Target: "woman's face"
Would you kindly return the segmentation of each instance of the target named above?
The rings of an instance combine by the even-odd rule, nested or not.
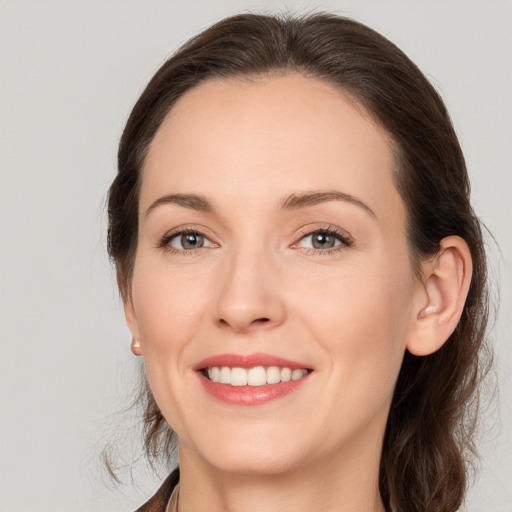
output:
[[[133,333],[140,341],[149,383],[161,411],[180,439],[180,456],[227,472],[280,473],[300,465],[341,460],[377,461],[389,406],[422,287],[413,274],[406,238],[406,211],[392,179],[394,162],[387,134],[358,106],[326,82],[295,75],[240,81],[207,81],[184,95],[170,112],[152,142],[143,171],[140,195],[139,238],[126,314]]]

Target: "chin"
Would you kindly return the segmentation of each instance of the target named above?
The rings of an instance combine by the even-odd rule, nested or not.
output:
[[[271,428],[266,430],[261,425],[252,429],[224,429],[222,436],[215,436],[210,430],[208,438],[201,440],[199,447],[196,443],[195,449],[209,465],[224,473],[242,475],[276,475],[291,471],[304,462],[304,446],[298,438],[294,440],[292,436],[277,432]]]
[[[242,448],[231,453],[224,452],[221,457],[213,456],[210,462],[218,470],[224,473],[245,476],[274,476],[291,472],[300,465],[300,459],[277,450],[273,453],[254,450],[245,450],[243,446]]]

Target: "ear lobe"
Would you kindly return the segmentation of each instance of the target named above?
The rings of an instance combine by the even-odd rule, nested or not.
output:
[[[142,348],[140,339],[134,336],[133,338],[132,336],[131,346],[131,350],[134,355],[138,356],[142,356]]]
[[[142,356],[142,347],[138,325],[136,314],[131,295],[128,295],[124,301],[123,306],[127,325],[132,335],[131,350],[134,355],[138,356]]]
[[[432,259],[425,262],[423,266],[424,280],[424,291],[426,295],[426,303],[422,303],[418,310],[414,311],[416,317],[413,321],[412,329],[409,335],[406,346],[409,352],[418,356],[428,355],[436,351],[444,344],[455,329],[460,319],[471,281],[472,269],[472,261],[469,247],[463,239],[457,236],[450,236],[443,239],[440,243],[440,250]]]

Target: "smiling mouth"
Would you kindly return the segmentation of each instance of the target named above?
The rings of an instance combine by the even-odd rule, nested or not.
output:
[[[288,367],[268,366],[270,367],[260,366],[256,366],[249,368],[218,366],[213,366],[202,369],[203,376],[211,382],[223,384],[235,387],[247,386],[251,386],[255,387],[283,383],[300,380],[313,370],[305,368],[301,369],[292,369]]]

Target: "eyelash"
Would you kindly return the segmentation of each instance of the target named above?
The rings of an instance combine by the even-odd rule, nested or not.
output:
[[[292,247],[297,245],[302,240],[309,236],[321,234],[334,237],[341,244],[328,249],[303,248],[308,255],[329,255],[344,250],[353,244],[353,239],[346,233],[342,232],[336,227],[330,225],[328,226],[319,228],[312,230],[304,230],[297,241],[292,244]],[[195,235],[202,236],[209,240],[202,232],[192,228],[183,227],[178,230],[164,235],[157,244],[157,248],[164,249],[172,254],[189,255],[195,255],[201,248],[186,250],[175,249],[169,244],[173,239],[179,236],[185,235]]]
[[[333,248],[326,249],[304,248],[304,249],[308,255],[330,255],[344,250],[351,246],[354,241],[348,233],[340,231],[339,229],[334,226],[329,225],[324,227],[313,229],[315,230],[305,229],[300,235],[298,241],[293,243],[292,247],[297,245],[301,241],[309,236],[321,234],[334,237],[341,243]]]
[[[190,256],[196,254],[201,248],[196,249],[184,250],[176,249],[171,246],[170,243],[174,238],[184,235],[195,235],[202,236],[208,240],[208,237],[196,229],[192,228],[188,228],[185,226],[177,230],[166,234],[162,237],[157,245],[158,248],[163,249],[173,254],[177,254]]]

